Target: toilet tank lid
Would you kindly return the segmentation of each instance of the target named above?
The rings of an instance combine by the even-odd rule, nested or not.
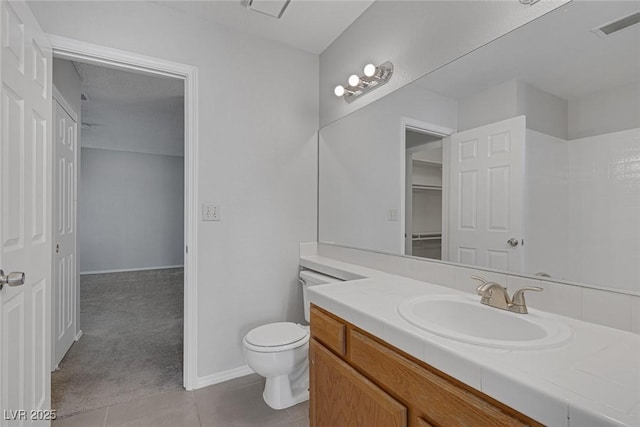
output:
[[[290,344],[301,340],[307,337],[308,331],[300,325],[290,322],[278,322],[261,326],[253,329],[246,334],[246,339],[251,345],[266,347],[275,347]]]
[[[318,284],[324,284],[340,282],[343,280],[310,270],[300,270],[300,278],[306,281],[309,285]]]

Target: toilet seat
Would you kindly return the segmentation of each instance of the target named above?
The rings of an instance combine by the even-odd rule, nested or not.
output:
[[[278,322],[265,325],[255,328],[247,333],[243,341],[246,348],[253,351],[262,352],[279,352],[297,348],[305,344],[309,341],[309,335],[308,328],[292,322]]]

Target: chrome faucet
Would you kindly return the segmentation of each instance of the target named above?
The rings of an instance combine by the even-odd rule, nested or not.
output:
[[[519,289],[514,293],[513,298],[509,297],[507,288],[495,282],[489,281],[481,277],[473,275],[471,278],[482,283],[476,288],[476,292],[482,297],[480,303],[493,307],[510,311],[515,313],[524,314],[528,313],[524,293],[526,291],[543,291],[542,287],[526,287]]]

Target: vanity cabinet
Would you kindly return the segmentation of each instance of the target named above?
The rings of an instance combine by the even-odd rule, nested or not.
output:
[[[485,426],[541,426],[541,424],[401,351],[334,315],[312,305],[310,356],[310,427],[341,426],[383,427],[394,426],[422,427]],[[328,329],[327,324],[334,326]]]

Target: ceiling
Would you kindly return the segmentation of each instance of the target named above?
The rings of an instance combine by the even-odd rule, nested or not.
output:
[[[82,102],[81,118],[82,122],[82,147],[97,148],[144,153],[182,156],[184,151],[184,84],[183,80],[141,74],[99,66],[73,62],[82,79],[83,92],[89,99]]]
[[[279,42],[319,55],[375,1],[373,0],[291,0],[282,17],[278,19],[250,10],[242,6],[239,0],[185,1],[150,1],[158,5],[179,11],[210,22],[228,27],[274,41]]]
[[[82,146],[86,148],[96,148],[166,155],[183,155],[184,117],[184,89],[182,80],[153,76],[88,64],[74,63],[82,79],[83,92],[90,99],[82,102]],[[372,4],[374,0],[292,0],[280,19],[275,18],[249,10],[241,5],[239,0],[215,0],[211,1],[150,1],[158,6],[169,8],[204,20],[295,47],[319,55],[356,19]]]
[[[526,82],[544,91],[568,100],[584,95],[640,80],[640,25],[632,26],[606,37],[597,36],[592,29],[640,10],[639,2],[623,1],[593,2],[589,1],[578,2],[574,1],[518,29],[418,80],[417,84],[427,89],[455,98],[459,98],[473,94],[500,83],[513,79]]]

